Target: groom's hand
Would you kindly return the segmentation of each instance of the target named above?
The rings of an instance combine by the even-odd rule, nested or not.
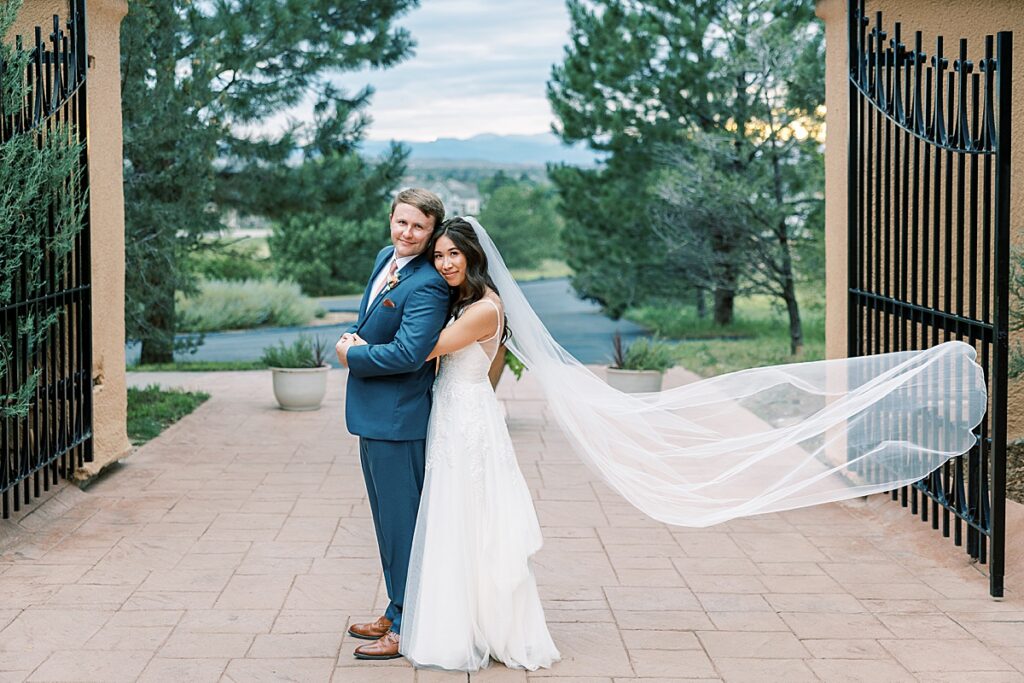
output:
[[[354,344],[354,335],[345,332],[336,344],[336,351],[340,364],[344,367],[348,368],[347,357],[348,349]]]

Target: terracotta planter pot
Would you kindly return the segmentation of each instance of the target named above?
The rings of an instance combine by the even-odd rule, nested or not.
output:
[[[641,371],[616,369],[608,367],[607,372],[607,383],[614,388],[627,393],[647,393],[661,391],[663,372],[646,370]]]
[[[317,410],[321,405],[326,392],[326,383],[329,366],[325,365],[317,368],[271,368],[273,380],[273,392],[282,410],[297,411],[306,411]]]

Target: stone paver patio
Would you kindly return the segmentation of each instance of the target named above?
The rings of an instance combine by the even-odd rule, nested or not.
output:
[[[375,617],[387,603],[354,440],[343,428],[343,371],[331,371],[329,398],[317,413],[287,414],[274,408],[268,372],[132,375],[132,384],[160,383],[204,389],[213,395],[207,403],[83,491],[67,486],[0,527],[0,681],[413,681],[466,680],[467,675],[414,670],[402,660],[372,664],[352,659],[348,623]],[[1018,590],[1024,575],[1010,576],[1006,600],[990,600],[985,575],[968,564],[964,553],[884,497],[741,520],[702,530],[670,527],[648,519],[596,480],[572,453],[528,376],[518,383],[507,375],[500,388],[523,472],[530,483],[547,542],[535,565],[550,627],[564,659],[552,669],[529,674],[496,666],[470,677],[475,681],[600,681],[697,679],[735,681],[1024,681],[1024,603]]]

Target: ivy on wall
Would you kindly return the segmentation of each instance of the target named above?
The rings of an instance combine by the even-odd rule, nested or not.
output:
[[[86,206],[81,189],[84,169],[81,163],[82,146],[72,125],[58,124],[45,127],[4,130],[0,143],[0,418],[24,416],[29,409],[41,372],[36,362],[23,362],[24,374],[11,383],[8,376],[16,369],[16,359],[36,359],[42,343],[60,315],[55,310],[43,316],[31,302],[58,289],[76,238],[83,228]],[[17,49],[11,44],[8,34],[23,0],[11,0],[0,4],[0,35],[5,39],[0,45],[0,99],[4,113],[19,112],[27,106],[28,86],[25,75],[31,52]]]

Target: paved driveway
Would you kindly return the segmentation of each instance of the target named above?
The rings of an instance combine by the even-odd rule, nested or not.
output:
[[[611,352],[611,335],[618,329],[626,342],[646,333],[643,328],[626,320],[614,321],[601,314],[599,307],[593,303],[579,300],[566,278],[559,278],[523,283],[522,288],[531,304],[557,341],[582,362],[600,364],[607,362]],[[194,355],[180,354],[175,357],[180,360],[207,360],[214,361],[257,360],[261,355],[264,347],[283,341],[289,343],[304,332],[322,335],[334,342],[349,325],[341,324],[304,328],[272,328],[235,332],[207,334],[204,343]],[[323,305],[331,312],[358,314],[359,297],[342,297],[323,301]],[[138,344],[128,344],[127,349],[127,363],[137,363],[139,352]],[[338,367],[337,358],[330,358],[331,365]]]
[[[467,675],[414,670],[404,661],[361,663],[350,656],[357,643],[345,634],[348,624],[376,617],[387,603],[354,439],[343,429],[344,371],[330,372],[328,399],[320,411],[290,414],[274,408],[268,372],[130,374],[133,385],[156,382],[208,390],[213,398],[84,491],[67,486],[19,520],[0,523],[0,680],[49,681],[467,681]],[[548,622],[564,659],[551,669],[528,674],[496,665],[472,681],[541,680],[608,683],[623,681],[1024,681],[1024,603],[1014,579],[1004,602],[988,599],[986,578],[952,544],[884,498],[755,517],[702,530],[673,527],[649,520],[592,476],[571,451],[528,372],[518,384],[507,374],[499,388],[523,472],[531,488],[546,542],[534,563]],[[669,384],[693,378],[678,368],[670,373]]]

